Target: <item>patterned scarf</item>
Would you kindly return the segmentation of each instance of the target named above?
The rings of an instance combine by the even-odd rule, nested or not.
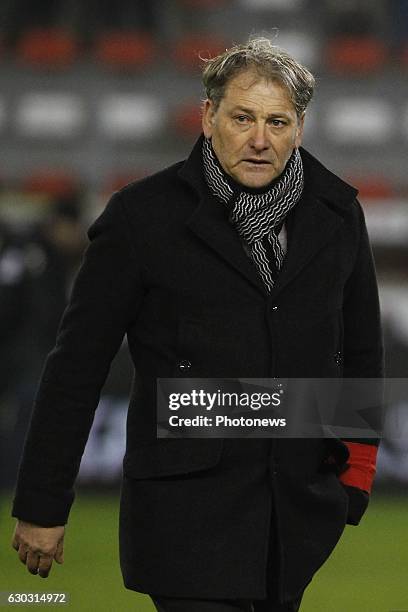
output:
[[[203,143],[203,154],[204,170],[207,183],[213,195],[228,207],[230,211],[229,220],[236,228],[240,236],[248,246],[251,257],[257,268],[263,282],[268,292],[272,290],[284,258],[284,253],[278,238],[280,230],[289,211],[297,204],[303,191],[304,181],[302,160],[298,150],[294,150],[287,163],[284,171],[276,182],[267,190],[259,193],[242,188],[229,177],[222,168],[214,152],[210,139],[204,138]]]

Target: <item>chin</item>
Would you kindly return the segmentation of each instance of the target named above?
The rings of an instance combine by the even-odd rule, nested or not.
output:
[[[239,179],[238,180],[243,186],[256,189],[265,187],[271,183],[274,179],[275,177],[262,178],[260,177],[252,177],[250,178],[246,177],[242,177],[242,179],[243,180]]]

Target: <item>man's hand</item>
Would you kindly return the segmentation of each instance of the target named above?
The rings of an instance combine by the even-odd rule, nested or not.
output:
[[[44,578],[48,577],[54,559],[59,564],[63,564],[63,545],[65,526],[48,527],[44,527],[18,520],[14,532],[12,542],[12,546],[17,552],[22,563],[26,565],[31,574],[38,574]]]

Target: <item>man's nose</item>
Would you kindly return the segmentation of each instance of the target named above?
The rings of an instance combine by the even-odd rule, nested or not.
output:
[[[253,126],[253,132],[251,136],[251,140],[250,145],[258,152],[260,152],[268,148],[269,148],[269,142],[268,138],[266,125],[261,124],[257,124]]]

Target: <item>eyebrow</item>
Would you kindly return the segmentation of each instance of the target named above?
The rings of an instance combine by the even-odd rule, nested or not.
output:
[[[255,114],[253,110],[245,108],[240,106],[237,106],[232,108],[231,112],[243,112],[247,114],[253,115]],[[287,119],[290,119],[290,117],[286,112],[282,111],[283,112],[274,112],[269,114],[267,118],[276,118],[283,117]]]

